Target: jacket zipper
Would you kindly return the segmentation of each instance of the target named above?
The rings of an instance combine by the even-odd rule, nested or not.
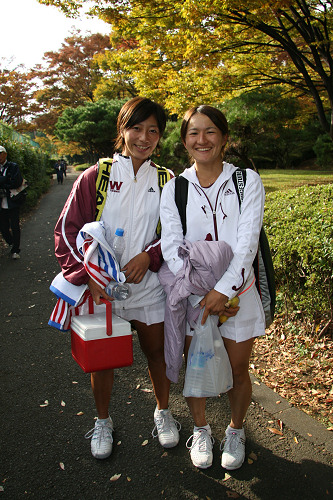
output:
[[[214,230],[215,236],[215,240],[218,241],[218,233],[217,220],[216,215],[218,202],[220,191],[224,189],[226,184],[229,181],[225,181],[220,187],[217,194],[215,202],[215,206],[214,210],[213,207],[210,201],[202,187],[196,184],[195,185],[196,187],[200,189],[206,198],[211,210],[213,217]]]

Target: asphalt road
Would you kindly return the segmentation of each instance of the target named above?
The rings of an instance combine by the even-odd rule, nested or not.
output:
[[[332,434],[300,411],[294,409],[276,394],[255,381],[253,399],[245,424],[247,439],[245,464],[241,469],[228,474],[221,468],[219,445],[228,421],[229,410],[227,397],[209,399],[206,412],[215,438],[213,467],[201,472],[192,466],[185,443],[192,433],[192,422],[182,394],[182,382],[172,386],[170,406],[176,419],[182,423],[181,440],[177,447],[165,452],[151,436],[153,425],[154,400],[144,358],[134,335],[134,365],[117,370],[111,410],[115,426],[113,453],[108,460],[97,461],[90,455],[90,442],[84,439],[85,434],[94,424],[95,411],[89,379],[71,357],[70,336],[48,326],[48,319],[56,299],[49,290],[50,281],[60,271],[54,255],[53,228],[71,188],[74,175],[69,174],[62,185],[55,184],[23,226],[21,259],[13,262],[5,252],[0,255],[0,328],[1,350],[0,374],[1,380],[0,407],[0,498],[17,499],[23,498],[88,499],[218,499],[231,498],[252,499],[315,500],[333,498],[332,480],[333,448]],[[268,428],[279,429],[278,418],[284,422],[283,436],[270,432]],[[120,475],[116,481],[109,481],[114,475]]]

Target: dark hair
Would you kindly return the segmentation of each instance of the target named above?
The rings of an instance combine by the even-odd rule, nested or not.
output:
[[[201,106],[194,107],[190,109],[185,113],[181,126],[181,139],[185,145],[185,141],[189,122],[192,117],[197,113],[203,114],[207,116],[215,125],[219,129],[223,135],[228,135],[229,130],[227,120],[224,114],[218,109],[208,105],[199,105]]]
[[[124,138],[122,136],[123,129],[128,129],[139,123],[146,120],[152,115],[156,118],[160,134],[161,137],[166,127],[166,116],[162,107],[158,104],[147,98],[140,97],[136,97],[124,103],[119,113],[117,121],[117,136],[115,142],[115,150],[122,150],[125,144]]]

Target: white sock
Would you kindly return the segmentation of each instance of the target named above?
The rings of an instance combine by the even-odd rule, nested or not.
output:
[[[242,431],[243,428],[240,429],[232,428],[229,424],[227,430],[229,432],[234,432],[238,433]]]
[[[110,415],[109,417],[105,419],[101,419],[97,418],[97,421],[103,424],[104,424],[108,423],[111,419],[110,420]]]

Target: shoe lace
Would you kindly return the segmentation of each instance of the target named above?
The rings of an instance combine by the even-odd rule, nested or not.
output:
[[[190,436],[186,443],[186,447],[190,450],[197,444],[198,444],[199,451],[205,452],[207,451],[208,443],[209,442],[210,442],[212,446],[215,442],[215,439],[204,429],[200,429]],[[192,440],[192,444],[189,444],[191,440]]]
[[[100,442],[105,438],[110,437],[112,440],[112,433],[113,429],[111,425],[112,424],[98,424],[98,423],[84,435],[85,439],[89,439],[93,437]]]
[[[235,452],[238,446],[240,441],[244,444],[244,440],[240,434],[235,432],[231,432],[231,433],[226,435],[224,439],[222,441],[220,446],[220,450],[226,451]]]
[[[182,430],[181,429],[181,425],[178,421],[174,419],[170,413],[169,412],[167,413],[162,414],[164,415],[159,415],[155,417],[155,426],[152,432],[152,437],[154,438],[158,437],[159,433],[170,430],[172,423],[174,423],[178,431]]]

